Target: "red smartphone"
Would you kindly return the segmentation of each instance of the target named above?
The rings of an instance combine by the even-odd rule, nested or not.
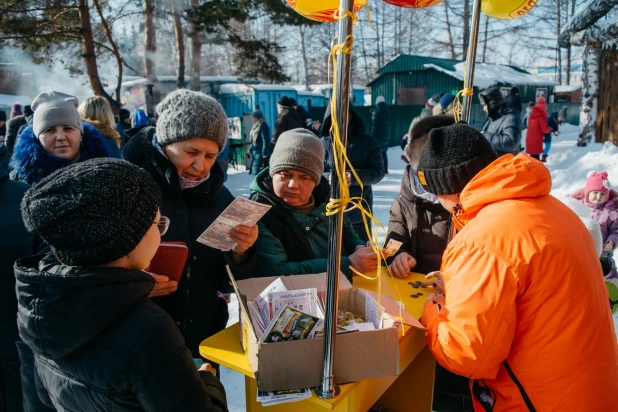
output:
[[[187,245],[183,242],[162,242],[159,247],[149,266],[144,270],[155,274],[167,276],[169,280],[179,282],[182,276],[187,260],[189,251]]]

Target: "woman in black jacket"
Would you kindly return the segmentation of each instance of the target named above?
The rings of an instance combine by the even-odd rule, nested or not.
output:
[[[19,335],[34,353],[35,379],[39,399],[48,406],[63,411],[227,411],[225,392],[210,365],[205,364],[198,371],[180,333],[168,314],[147,298],[155,285],[155,279],[143,270],[153,257],[170,222],[158,212],[161,192],[149,174],[137,167],[118,159],[97,159],[66,167],[44,179],[27,192],[22,203],[22,213],[27,229],[40,235],[51,247],[53,253],[18,260],[14,266],[17,286]]]
[[[146,127],[138,132],[123,148],[122,153],[124,159],[146,170],[157,183],[162,192],[161,213],[171,219],[169,230],[163,238],[163,242],[176,241],[184,242],[189,249],[189,258],[175,294],[157,297],[152,300],[168,312],[182,332],[189,348],[195,358],[199,357],[199,345],[203,340],[225,328],[228,318],[227,302],[218,293],[231,291],[225,265],[230,264],[236,279],[251,277],[255,262],[255,250],[252,246],[257,238],[257,224],[252,227],[238,226],[229,234],[237,243],[230,252],[223,252],[198,242],[198,238],[227,207],[235,199],[224,185],[224,171],[215,159],[226,143],[228,131],[226,114],[221,106],[212,98],[202,93],[185,90],[177,90],[166,97],[157,107],[158,119],[156,127]],[[174,284],[166,290],[174,290]]]
[[[346,151],[349,161],[354,168],[363,185],[362,188],[349,170],[346,175],[350,190],[350,197],[361,197],[367,202],[363,205],[369,208],[369,212],[373,207],[373,198],[372,185],[380,182],[384,177],[386,173],[381,146],[376,138],[367,132],[360,116],[350,108],[349,113],[349,121]],[[365,243],[369,239],[360,210],[355,209],[347,213],[356,233]],[[323,130],[323,136],[328,134],[332,124],[330,105],[325,115]],[[325,142],[328,152],[328,165],[332,172],[332,145],[329,135]],[[372,226],[368,225],[369,231]]]

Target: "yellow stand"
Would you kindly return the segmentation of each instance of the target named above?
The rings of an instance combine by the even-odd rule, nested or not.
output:
[[[405,336],[400,337],[399,344],[401,374],[397,376],[377,379],[371,379],[340,385],[341,392],[339,396],[333,399],[321,399],[314,395],[305,401],[266,407],[257,402],[257,389],[252,370],[240,344],[239,326],[237,322],[225,330],[203,341],[200,347],[200,352],[203,357],[245,375],[246,404],[248,412],[260,411],[281,412],[293,410],[297,412],[311,411],[366,412],[377,402],[389,411],[398,412],[431,411],[435,369],[435,361],[426,347],[424,332],[406,327]],[[382,279],[382,293],[398,300],[395,283],[399,289],[406,311],[416,318],[421,317],[425,301],[430,294],[435,293],[434,288],[414,289],[407,283],[424,280],[423,275],[414,274],[403,280],[390,278],[387,271],[383,268]],[[355,276],[354,287],[373,291],[377,291],[377,282]],[[424,293],[419,298],[412,298],[416,293]]]

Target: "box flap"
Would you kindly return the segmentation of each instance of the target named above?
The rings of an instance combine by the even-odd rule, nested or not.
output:
[[[396,324],[398,321],[404,324],[421,330],[426,330],[423,326],[415,317],[411,315],[402,308],[399,305],[391,296],[382,294],[380,304],[385,310],[395,321]],[[358,289],[368,294],[377,301],[378,297],[377,293],[362,289]],[[394,325],[390,325],[385,322],[384,327],[389,327]]]
[[[295,290],[316,287],[319,293],[325,291],[326,287],[326,272],[319,274],[295,275],[281,277],[282,281],[288,290]],[[236,281],[239,291],[246,296],[249,301],[253,300],[269,285],[279,277],[262,277],[260,278],[253,278]],[[345,290],[353,287],[344,275],[340,273],[340,279],[339,290]]]

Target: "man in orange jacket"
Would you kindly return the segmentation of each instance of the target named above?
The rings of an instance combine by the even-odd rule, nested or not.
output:
[[[477,411],[618,411],[618,347],[600,264],[595,251],[594,240],[578,217],[557,199],[549,195],[552,184],[550,174],[543,164],[523,154],[498,157],[481,133],[464,123],[433,130],[423,150],[417,175],[425,190],[438,196],[443,206],[452,213],[458,232],[445,250],[440,273],[443,279],[444,295],[433,296],[426,304],[422,321],[427,330],[428,346],[439,363],[453,372],[470,378],[473,401]]]

